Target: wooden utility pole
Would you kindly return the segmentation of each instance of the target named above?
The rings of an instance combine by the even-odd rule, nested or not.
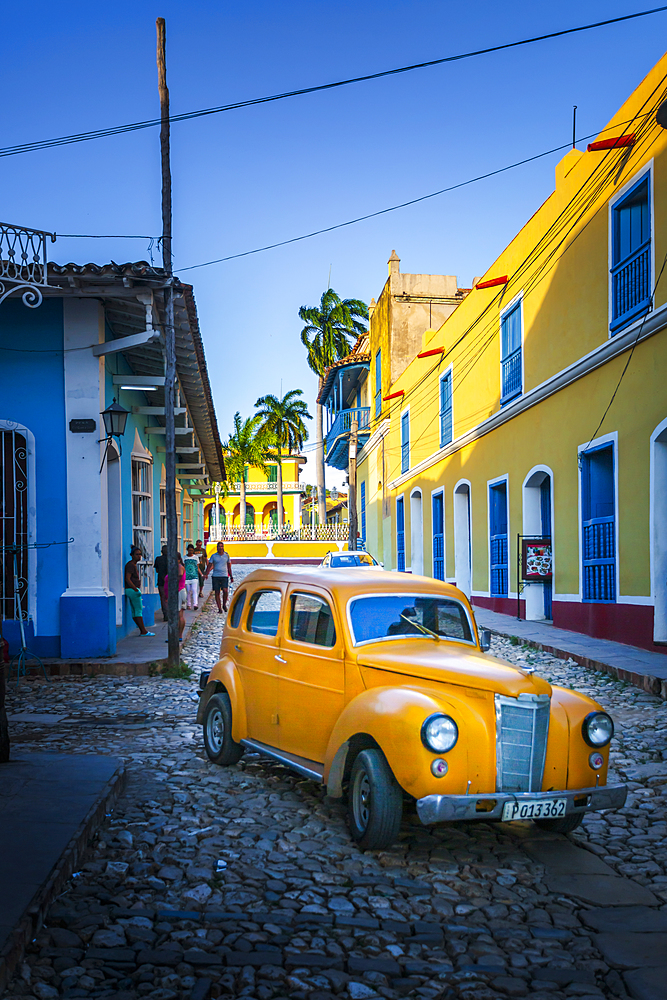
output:
[[[350,551],[357,551],[357,518],[356,485],[357,477],[356,473],[358,436],[358,421],[354,419],[351,423],[348,447],[348,488],[349,536],[348,547]]]
[[[156,20],[158,82],[161,113],[161,129],[160,133],[162,188],[162,249],[163,265],[167,278],[164,293],[165,327],[165,427],[166,449],[165,488],[167,530],[168,590],[168,664],[175,667],[180,661],[178,626],[178,589],[179,571],[177,555],[176,464],[175,432],[176,382],[176,366],[172,258],[172,209],[170,155],[169,95],[166,76],[166,29],[164,17]]]

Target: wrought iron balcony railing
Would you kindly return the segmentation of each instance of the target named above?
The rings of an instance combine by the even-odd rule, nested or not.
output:
[[[610,327],[612,333],[636,319],[651,307],[651,269],[650,258],[651,244],[649,239],[627,258],[612,268],[612,292],[613,318]]]
[[[279,533],[276,527],[260,525],[253,526],[249,525],[244,528],[237,526],[211,526],[208,536],[208,542],[226,541],[276,541],[280,540],[291,541],[346,541],[349,536],[349,528],[348,523],[310,526],[306,525],[294,526],[288,525],[284,526],[283,531]]]
[[[14,292],[20,292],[25,305],[32,308],[38,307],[43,300],[42,289],[48,285],[47,262],[47,238],[54,243],[56,238],[54,234],[3,223],[0,223],[0,303]]]
[[[332,443],[341,435],[350,431],[353,420],[357,420],[359,431],[367,431],[370,426],[370,407],[357,407],[340,411],[336,416],[332,425],[326,435],[328,445]]]

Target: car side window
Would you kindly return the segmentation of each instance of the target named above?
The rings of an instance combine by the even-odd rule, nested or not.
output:
[[[247,590],[243,590],[238,593],[235,599],[230,616],[230,626],[235,629],[239,626],[247,594]]]
[[[336,641],[336,635],[333,617],[331,609],[326,601],[314,595],[302,593],[296,593],[291,595],[290,635],[293,640],[328,647],[334,646]]]
[[[250,601],[247,625],[248,631],[268,636],[273,636],[277,635],[282,593],[278,590],[263,590],[254,593]]]

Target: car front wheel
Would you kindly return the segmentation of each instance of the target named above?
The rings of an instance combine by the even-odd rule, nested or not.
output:
[[[209,700],[204,711],[203,728],[204,742],[207,755],[212,762],[225,766],[237,763],[244,753],[244,747],[232,740],[232,716],[230,699],[226,693],[219,693],[212,696]]]
[[[380,749],[371,748],[358,754],[353,764],[348,792],[348,818],[351,835],[362,849],[378,850],[389,847],[397,838],[402,816],[403,793]]]

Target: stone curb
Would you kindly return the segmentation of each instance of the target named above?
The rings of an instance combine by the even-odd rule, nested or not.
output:
[[[606,673],[619,680],[624,681],[648,693],[667,701],[667,680],[656,677],[652,675],[635,672],[619,667],[531,639],[517,636],[510,631],[502,631],[496,628],[488,628],[491,634],[510,639],[517,639],[520,644],[549,654],[562,659],[571,659],[584,668]]]
[[[91,807],[61,855],[59,860],[28,905],[0,953],[0,992],[5,990],[16,967],[24,957],[26,948],[40,930],[49,907],[56,898],[71,875],[77,870],[93,834],[101,827],[106,815],[113,807],[126,785],[127,779],[125,768],[121,764],[101,790],[96,803]]]

